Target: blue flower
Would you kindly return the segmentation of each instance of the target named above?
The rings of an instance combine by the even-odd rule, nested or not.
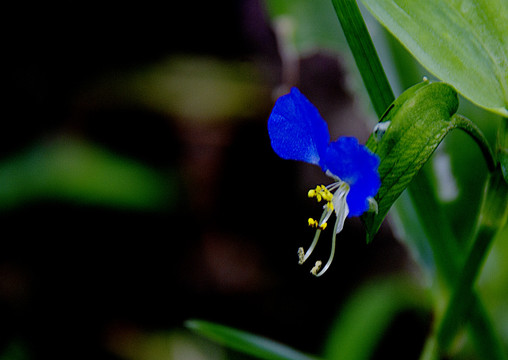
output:
[[[268,121],[268,130],[272,147],[282,159],[297,160],[320,166],[327,175],[334,179],[333,183],[327,186],[320,185],[308,192],[309,197],[316,198],[318,202],[325,200],[324,211],[319,221],[309,218],[309,225],[317,228],[313,243],[305,254],[302,247],[298,252],[301,265],[309,257],[317,243],[321,231],[325,229],[330,216],[335,212],[336,218],[332,240],[332,250],[329,260],[321,271],[321,261],[317,261],[311,272],[317,276],[322,275],[328,268],[333,260],[336,235],[342,230],[346,217],[359,216],[370,209],[376,208],[374,197],[378,192],[380,185],[380,180],[378,172],[379,157],[363,145],[359,144],[357,139],[353,137],[341,137],[335,141],[331,142],[327,125],[313,104],[296,88],[292,88],[290,93],[279,98],[276,102]]]

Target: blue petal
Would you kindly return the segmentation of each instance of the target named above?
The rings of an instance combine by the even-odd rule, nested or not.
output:
[[[323,120],[318,111],[305,96],[302,95],[298,89],[292,88],[290,93],[279,98],[276,102],[268,121],[268,130],[272,147],[277,154],[283,159],[298,160],[313,164],[320,165],[321,159],[325,154],[330,138],[326,122]]]
[[[370,151],[367,147],[358,143],[357,139],[352,137],[341,137],[336,141],[329,144],[322,165],[324,171],[328,170],[350,185],[350,191],[347,197],[347,201],[349,209],[349,216],[358,216],[364,213],[369,207],[368,198],[376,195],[380,186],[380,180],[378,172],[378,168],[380,160],[378,156]]]

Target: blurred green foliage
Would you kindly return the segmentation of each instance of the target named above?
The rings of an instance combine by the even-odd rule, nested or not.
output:
[[[80,139],[68,137],[62,137],[40,143],[20,154],[0,162],[0,209],[4,210],[40,201],[61,200],[79,204],[126,208],[143,210],[168,209],[174,208],[178,194],[178,181],[174,174],[163,174],[133,160],[127,159]]]
[[[83,106],[116,107],[141,108],[157,112],[184,122],[216,124],[249,118],[266,110],[266,104],[270,103],[270,92],[259,68],[250,62],[244,61],[223,60],[208,56],[196,56],[180,54],[130,70],[104,76],[89,84],[88,90],[84,91],[78,102]]]
[[[306,56],[314,52],[325,49],[336,52],[342,52],[347,46],[343,33],[337,20],[331,2],[327,0],[316,0],[311,2],[303,0],[270,0],[265,2],[274,29],[278,34],[280,38],[280,45],[285,49],[291,49],[296,52],[297,56]]]

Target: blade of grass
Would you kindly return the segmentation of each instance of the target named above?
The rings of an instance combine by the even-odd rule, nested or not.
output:
[[[382,338],[383,334],[397,315],[405,310],[419,312],[427,314],[431,311],[431,304],[429,292],[416,286],[407,279],[401,278],[386,278],[377,280],[363,286],[352,296],[341,310],[330,331],[325,347],[326,359],[333,359],[363,360],[372,358],[378,341]]]
[[[345,35],[347,41],[359,70],[377,116],[379,119],[395,98],[392,90],[378,56],[371,38],[357,4],[355,0],[332,0],[333,5]]]
[[[191,330],[223,345],[243,353],[251,355],[260,359],[273,360],[315,360],[318,358],[312,357],[287,346],[264,337],[222,325],[200,320],[189,320],[185,322],[185,326]]]

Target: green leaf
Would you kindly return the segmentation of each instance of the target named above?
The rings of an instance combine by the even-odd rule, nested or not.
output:
[[[508,116],[508,25],[508,3],[504,0],[429,0],[425,1],[409,0],[362,0],[368,9],[418,60],[421,64],[443,81],[451,84],[464,96],[480,106],[504,116]]]
[[[494,162],[489,145],[478,128],[470,121],[462,116],[454,115],[458,107],[458,99],[456,91],[450,86],[444,83],[435,83],[423,82],[407,90],[390,106],[378,125],[378,130],[369,139],[366,144],[374,153],[378,154],[381,160],[379,170],[381,181],[381,186],[376,197],[378,208],[378,213],[369,212],[362,217],[367,229],[367,242],[371,241],[392,205],[421,169],[444,138],[452,129],[460,128],[473,137],[480,146],[490,168],[494,169]]]
[[[384,70],[378,57],[365,23],[357,5],[356,1],[346,0],[332,0],[336,14],[340,22],[350,48],[370,98],[376,114],[380,117],[386,109],[387,105],[394,100],[394,95],[386,77]]]
[[[243,331],[222,325],[200,320],[190,320],[185,323],[186,327],[206,337],[223,345],[243,353],[248,354],[261,359],[272,360],[316,360],[316,358],[302,353],[287,346],[266,338]]]
[[[442,83],[431,83],[424,82],[405,91],[389,108],[378,125],[389,125],[384,133],[374,133],[367,142],[367,147],[380,156],[381,162],[379,168],[381,187],[376,197],[378,204],[378,214],[371,212],[366,214],[362,217],[367,229],[367,241],[370,242],[380,226],[389,209],[395,201],[428,159],[450,129],[451,124],[449,120],[458,107],[458,101],[456,93],[450,86]]]
[[[139,209],[156,209],[170,205],[176,193],[176,183],[173,179],[164,177],[156,172],[133,161],[119,156],[80,140],[69,138],[61,138],[38,144],[23,153],[0,162],[0,208],[9,208],[31,202],[42,200],[63,200],[83,204]]]
[[[332,5],[329,0],[314,0],[310,2],[307,0],[266,0],[267,9],[271,19],[275,31],[282,43],[280,45],[284,47],[283,51],[294,51],[299,55],[304,56],[318,49],[327,49],[339,52],[346,48],[346,43],[336,18],[334,15]]]
[[[431,304],[429,295],[406,280],[389,278],[369,284],[360,289],[345,305],[333,325],[325,347],[326,359],[341,359],[356,360],[371,359],[376,346],[381,339],[385,331],[398,313],[405,310],[430,311]]]

